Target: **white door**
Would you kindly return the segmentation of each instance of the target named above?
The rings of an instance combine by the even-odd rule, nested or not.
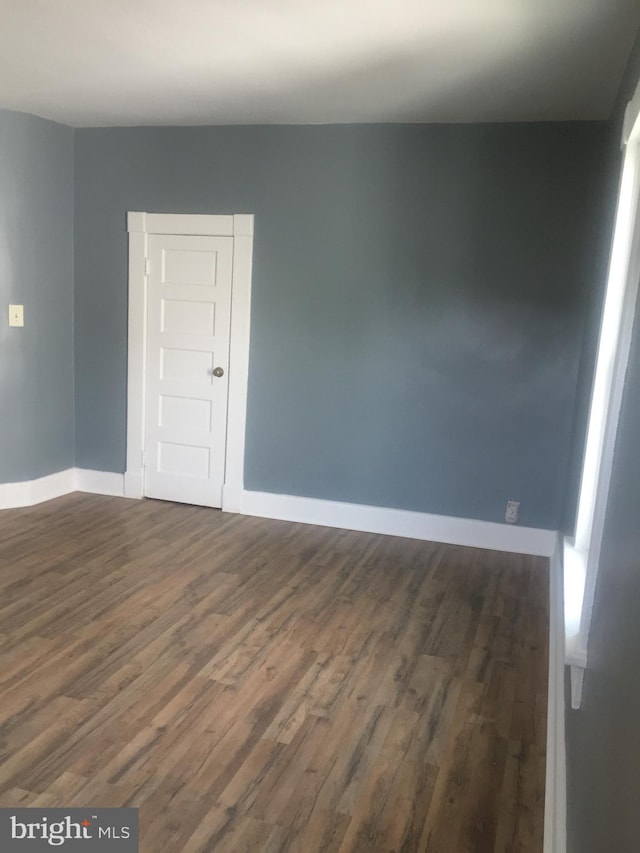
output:
[[[144,472],[144,494],[149,497],[221,508],[225,459],[230,331],[233,237],[150,235],[148,241],[147,331]]]

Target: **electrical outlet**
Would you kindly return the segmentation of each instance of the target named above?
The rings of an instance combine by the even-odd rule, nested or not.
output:
[[[506,505],[505,518],[505,522],[514,524],[518,522],[520,502],[516,501],[509,500]]]

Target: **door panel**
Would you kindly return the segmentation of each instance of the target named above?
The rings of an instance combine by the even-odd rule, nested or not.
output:
[[[182,428],[207,430],[211,430],[211,401],[165,394],[160,394],[160,405],[159,426],[169,428]]]
[[[198,301],[190,301],[162,298],[161,303],[161,331],[205,335],[215,335],[215,306],[212,302]]]
[[[147,359],[145,426],[145,494],[150,497],[218,507],[222,504],[226,434],[233,237],[150,235],[148,242]],[[222,368],[223,376],[214,376],[213,368]]]

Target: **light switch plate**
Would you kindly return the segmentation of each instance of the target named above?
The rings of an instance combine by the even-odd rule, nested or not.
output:
[[[9,325],[16,327],[24,327],[24,309],[23,305],[13,305],[9,304]]]

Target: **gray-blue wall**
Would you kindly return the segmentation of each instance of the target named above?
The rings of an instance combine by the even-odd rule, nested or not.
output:
[[[0,483],[28,480],[71,467],[74,457],[73,311],[73,130],[29,115],[0,110],[0,313]],[[25,328],[8,328],[8,303],[24,304]]]
[[[377,126],[93,129],[76,132],[76,453],[79,466],[122,472],[125,462],[126,327],[126,211],[219,213],[250,212],[256,215],[246,486],[253,489],[500,521],[508,498],[522,501],[522,524],[551,528],[560,526],[565,491],[586,294],[602,276],[599,248],[608,125],[576,124],[507,126]]]
[[[367,126],[91,129],[76,132],[75,265],[76,455],[79,466],[121,472],[125,464],[127,292],[126,211],[218,213],[249,212],[256,214],[246,484],[251,489],[501,521],[506,499],[521,500],[523,525],[558,528],[566,490],[586,295],[602,279],[602,201],[606,176],[608,125],[573,123],[540,125],[436,126]]]

